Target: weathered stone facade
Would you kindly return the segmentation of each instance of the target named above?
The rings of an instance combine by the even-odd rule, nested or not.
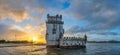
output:
[[[81,47],[85,47],[86,45],[86,41],[87,39],[86,34],[84,38],[78,37],[71,36],[73,37],[66,36],[62,36],[64,35],[64,31],[63,26],[64,22],[62,20],[62,15],[50,16],[49,14],[47,15],[46,28],[47,28],[46,33],[46,37],[47,47],[57,47],[66,48],[70,48],[75,47],[76,48]]]

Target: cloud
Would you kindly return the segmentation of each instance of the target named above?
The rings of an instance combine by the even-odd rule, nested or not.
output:
[[[45,23],[42,23],[35,26],[33,26],[29,24],[28,24],[23,28],[19,26],[12,24],[14,25],[9,24],[8,26],[8,24],[0,23],[0,39],[11,40],[28,40],[31,36],[29,35],[36,35],[40,37],[45,37],[46,30],[46,26]]]
[[[4,34],[4,32],[5,32],[9,29],[10,25],[4,24],[5,23],[0,23],[0,34]]]
[[[38,0],[0,0],[0,19],[2,19],[2,20],[6,18],[10,18],[16,21],[17,22],[21,22],[26,19],[33,17],[33,15],[31,15],[30,11],[36,10],[39,14],[35,16],[34,17],[34,18],[38,16],[40,17],[41,15],[42,12],[43,14],[44,9],[38,2]],[[41,11],[41,9],[42,9],[42,10]]]
[[[8,24],[0,23],[0,39],[5,39],[5,40],[13,40],[14,39],[14,40],[18,40],[18,39],[21,40],[21,39],[18,38],[24,37],[25,38],[24,35],[27,35],[26,32],[20,27],[15,25],[11,25],[12,24],[8,25]],[[16,37],[16,39],[15,38]],[[22,40],[23,40],[23,39]]]
[[[27,33],[23,31],[16,29],[18,30],[14,29],[10,29],[8,30],[2,35],[0,39],[11,40],[26,40],[27,37],[28,39]]]
[[[102,30],[97,30],[97,31],[93,29],[91,29],[81,28],[80,26],[76,25],[71,27],[65,31],[65,34],[78,34],[82,33],[86,34],[84,33],[91,34],[104,35],[120,35],[120,33],[115,32],[108,30],[110,31]]]
[[[85,26],[86,25],[84,28],[80,27],[77,27],[75,26],[70,29],[74,29],[73,28],[75,29],[71,31],[78,32],[85,32],[96,31],[105,30],[103,31],[108,30],[112,30],[116,28],[120,28],[120,23],[119,25],[120,19],[120,15],[119,17],[120,12],[120,8],[118,7],[120,7],[120,3],[119,3],[120,1],[116,0],[118,1],[108,0],[96,0],[98,1],[94,0],[71,0],[71,6],[68,8],[67,9],[64,13],[66,12],[68,14],[64,14],[67,16],[73,18],[77,20],[79,20],[79,22],[85,22]],[[77,29],[77,31],[74,30]]]
[[[24,28],[26,32],[26,33],[30,33],[35,34],[40,36],[45,37],[46,30],[46,26],[45,23],[41,23],[35,26],[33,26],[29,24],[27,24]]]
[[[120,11],[120,2],[119,0],[115,1],[111,0],[0,0],[0,22],[4,22],[7,24],[0,24],[0,33],[9,33],[13,33],[17,31],[21,33],[35,33],[42,36],[45,36],[45,32],[46,28],[45,23],[41,23],[42,22],[44,21],[44,18],[46,18],[46,14],[49,13],[52,15],[55,14],[62,14],[63,16],[63,18],[72,18],[78,21],[80,22],[78,23],[85,22],[81,25],[82,24],[78,24],[74,25],[65,32],[67,33],[82,33],[80,32],[87,33],[95,34],[106,35],[117,35],[120,33],[112,32],[113,29],[119,29],[120,27],[120,23],[119,25],[120,19],[120,15],[119,17]],[[13,25],[14,21],[16,21],[16,24],[14,24]],[[10,23],[8,22],[13,23],[10,25],[8,24]],[[69,23],[70,22],[67,22],[71,25],[73,25]],[[84,26],[84,27],[82,26],[83,24]],[[40,22],[41,24],[39,24]],[[9,29],[9,32],[8,31]],[[107,31],[109,32],[106,32]]]
[[[46,16],[47,12],[48,13],[54,14],[59,13],[64,9],[65,9],[66,5],[64,8],[64,6],[67,2],[69,5],[69,1],[68,3],[69,0],[59,0],[61,1],[55,0],[50,0],[52,1],[48,0],[0,0],[0,20],[4,20],[4,19],[8,18],[12,19],[17,22],[21,22],[27,19],[37,20],[40,19],[40,20],[44,17],[42,16]]]
[[[99,33],[95,33],[93,34],[105,35],[120,35],[120,34],[119,34],[115,32],[97,32]]]

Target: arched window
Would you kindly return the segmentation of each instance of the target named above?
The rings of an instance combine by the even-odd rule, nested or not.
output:
[[[77,45],[76,42],[75,45]]]
[[[76,42],[79,43],[79,41]]]
[[[56,34],[56,30],[57,29],[53,28],[53,34]]]
[[[63,34],[61,33],[60,32],[59,37],[62,38]]]
[[[68,43],[65,44],[68,45]]]

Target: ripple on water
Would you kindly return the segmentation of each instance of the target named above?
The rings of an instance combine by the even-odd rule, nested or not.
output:
[[[7,47],[0,48],[0,55],[22,55],[20,54],[25,55],[120,55],[120,43],[88,43],[86,48],[84,49],[49,49],[45,47],[47,46],[43,45],[41,45],[37,46],[39,45],[35,45],[21,46],[23,45],[19,46]],[[6,43],[5,47],[7,45]],[[0,45],[1,47],[1,43]],[[2,46],[4,46],[3,44]]]

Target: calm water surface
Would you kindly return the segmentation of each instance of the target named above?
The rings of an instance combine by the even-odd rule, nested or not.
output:
[[[25,45],[21,44],[23,45],[17,44],[0,44],[0,55],[120,55],[120,43],[87,43],[87,47],[84,49],[47,49],[45,45],[39,45],[41,46],[35,45]]]

